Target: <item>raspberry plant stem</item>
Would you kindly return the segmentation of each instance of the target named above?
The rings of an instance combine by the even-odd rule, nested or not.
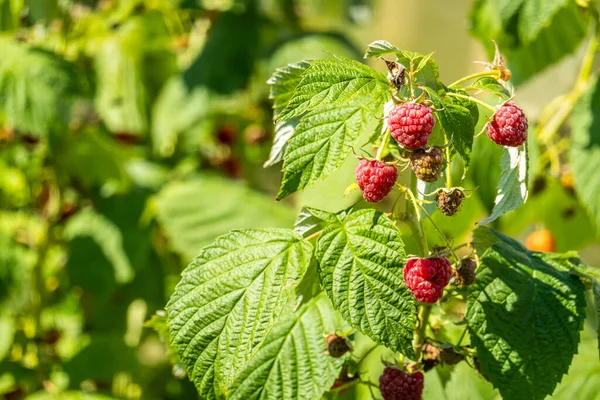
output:
[[[449,85],[450,88],[457,86],[459,84],[469,80],[478,78],[483,77],[493,77],[491,78],[499,79],[501,72],[498,70],[492,70],[490,71],[485,71],[477,73],[467,76],[463,77]]]
[[[390,136],[391,136],[390,132],[386,129],[384,132],[384,136],[382,142],[377,151],[376,156],[376,160],[381,161],[384,150],[388,147],[389,141]]]
[[[415,349],[416,361],[420,360],[422,356],[422,347],[425,341],[426,335],[426,329],[428,324],[428,320],[431,313],[432,305],[424,303],[420,305],[419,309],[418,320],[418,325],[415,331],[413,341],[413,346]]]
[[[450,153],[450,148],[448,145],[445,150],[446,162],[447,163],[446,168],[446,184],[447,188],[452,188],[452,182],[451,167],[450,158],[451,154]]]

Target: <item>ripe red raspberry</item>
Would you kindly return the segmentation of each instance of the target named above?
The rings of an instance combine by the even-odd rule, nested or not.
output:
[[[393,164],[389,164],[376,160],[361,159],[355,170],[356,178],[358,185],[362,191],[364,199],[369,202],[377,202],[382,200],[392,189],[397,179],[397,167]]]
[[[408,149],[413,150],[425,146],[433,129],[435,122],[431,109],[427,106],[423,104],[411,103],[406,103],[395,106],[390,112],[388,116],[388,124],[391,134],[399,144]]]
[[[341,357],[345,354],[350,350],[350,346],[346,338],[333,333],[327,336],[328,354],[332,357],[337,358]]]
[[[392,366],[386,366],[379,380],[381,394],[384,400],[421,400],[424,386],[424,377],[422,372],[418,371],[411,374]]]
[[[487,124],[487,135],[496,143],[500,145],[514,147],[522,145],[527,140],[528,121],[522,109],[513,102],[509,100],[497,110],[493,117],[492,121]]]
[[[452,271],[450,263],[448,259],[444,257],[438,258],[417,258],[408,260],[404,268],[403,274],[405,283],[417,300],[427,303],[435,303],[438,299],[442,297],[444,288],[448,283],[452,275]]]

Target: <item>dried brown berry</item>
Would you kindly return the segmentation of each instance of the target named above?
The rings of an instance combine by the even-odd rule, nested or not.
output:
[[[341,357],[345,354],[350,350],[350,346],[346,338],[333,333],[327,336],[328,353],[332,357],[337,358]]]
[[[474,283],[476,276],[476,269],[477,265],[475,261],[471,258],[462,259],[459,268],[455,272],[455,279],[457,283],[461,286],[468,286]]]
[[[445,348],[441,351],[440,356],[441,362],[447,365],[454,365],[458,363],[464,359],[463,355],[457,352],[452,348]]]
[[[441,174],[444,164],[444,157],[443,150],[439,147],[434,146],[429,148],[421,148],[414,151],[410,157],[410,164],[413,171],[417,177],[419,179],[426,182],[434,182],[438,180]]]
[[[437,194],[436,200],[439,208],[445,216],[451,216],[455,214],[460,208],[462,201],[465,197],[463,192],[457,188],[453,188],[448,191],[445,189],[440,190]]]

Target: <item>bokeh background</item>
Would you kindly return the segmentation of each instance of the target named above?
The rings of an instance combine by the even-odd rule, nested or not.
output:
[[[277,204],[274,199],[280,180],[280,163],[265,169],[275,131],[266,81],[275,69],[300,60],[329,57],[331,52],[361,60],[366,44],[383,38],[401,49],[433,54],[445,84],[484,68],[473,61],[490,61],[492,37],[497,40],[514,69],[517,99],[531,120],[530,198],[528,204],[496,221],[494,227],[525,241],[530,233],[544,229],[553,233],[556,251],[579,250],[585,263],[597,266],[599,250],[595,223],[575,191],[568,156],[543,157],[556,144],[536,143],[535,127],[538,116],[552,99],[574,88],[585,47],[586,28],[584,16],[555,17],[544,30],[554,55],[525,58],[522,43],[501,27],[489,37],[481,33],[486,20],[476,11],[491,1],[447,0],[123,0],[85,1],[63,0],[0,0],[0,395],[7,399],[192,399],[198,397],[176,357],[164,343],[164,307],[184,266],[217,236],[237,227],[291,227],[303,204],[335,212],[358,202],[360,193],[343,194],[354,179],[355,158],[326,180]],[[457,217],[448,218],[436,213],[433,218],[456,243],[468,242],[471,229],[491,210],[499,177],[499,153],[483,135],[476,140],[472,164],[463,186],[475,190]],[[595,337],[596,318],[591,312],[579,354],[553,399],[600,399],[600,368]],[[496,390],[464,362],[452,371],[440,367],[427,373],[425,399],[499,399]],[[382,368],[380,351],[371,353],[362,367],[374,382]],[[348,399],[371,399],[369,388],[361,385],[337,397]],[[360,354],[371,345],[359,336],[356,351]],[[578,8],[576,1],[562,1],[560,8]],[[425,229],[434,244],[437,235],[430,226]],[[368,63],[383,71],[386,65],[376,60]],[[413,244],[408,232],[405,237],[409,251]],[[458,165],[455,182],[463,173]]]

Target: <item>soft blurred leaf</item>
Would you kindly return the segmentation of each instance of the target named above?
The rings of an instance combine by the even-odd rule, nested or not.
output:
[[[513,76],[512,81],[517,85],[522,83],[575,50],[586,34],[586,17],[575,1],[559,0],[505,0],[501,1],[491,0],[476,0],[471,12],[471,31],[493,55],[493,46],[490,40],[496,40],[500,48],[506,57]]]
[[[101,132],[90,129],[86,129],[69,135],[52,149],[61,156],[57,158],[57,164],[67,175],[89,187],[102,188],[110,194],[124,190],[130,183],[130,179],[124,168],[124,163],[128,156],[124,149],[120,148],[115,141]]]
[[[53,53],[30,47],[25,44],[6,38],[0,38],[0,47],[3,53],[0,59],[0,114],[4,115],[6,122],[13,127],[27,133],[37,136],[47,136],[50,132],[59,133],[65,128],[72,101],[82,92],[81,82],[78,78],[78,74],[73,65]]]
[[[90,210],[86,210],[78,213],[70,219],[65,227],[65,235],[67,239],[72,240],[73,238],[85,236],[93,238],[94,240],[102,250],[106,257],[111,263],[114,269],[115,278],[118,283],[125,283],[133,280],[134,272],[127,255],[123,248],[123,239],[121,232],[117,226],[100,214]]]
[[[574,187],[582,203],[586,207],[597,227],[600,227],[600,198],[596,189],[600,186],[600,85],[600,80],[597,80],[580,99],[574,110],[572,117],[572,143],[570,156],[573,170]]]
[[[220,100],[244,89],[253,71],[259,43],[258,17],[254,8],[250,6],[242,13],[231,11],[220,14],[200,55],[187,70],[169,80],[161,92],[154,106],[152,131],[154,151],[164,156],[171,156],[178,135],[198,122],[217,105],[212,103],[216,100]]]
[[[156,201],[157,219],[163,228],[174,249],[181,253],[187,260],[196,256],[202,247],[212,242],[217,237],[235,228],[288,227],[292,225],[295,217],[294,212],[281,204],[276,204],[274,200],[243,185],[215,176],[200,175],[185,181],[173,182],[165,187],[157,196]]]

